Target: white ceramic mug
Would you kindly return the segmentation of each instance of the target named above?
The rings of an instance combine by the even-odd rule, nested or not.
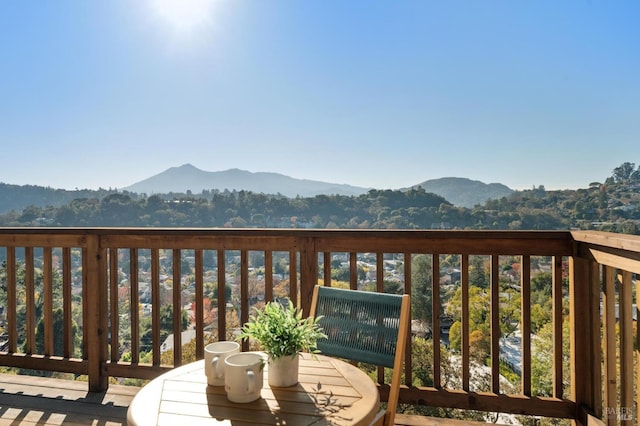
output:
[[[259,399],[261,395],[261,390],[263,386],[263,366],[265,361],[263,356],[258,353],[246,352],[229,355],[225,360],[225,390],[229,401],[239,403],[247,403]]]
[[[207,344],[204,349],[205,357],[205,373],[207,377],[207,381],[208,385],[217,386],[223,386],[225,383],[225,365],[224,361],[229,355],[240,352],[240,344],[232,341],[221,341]]]

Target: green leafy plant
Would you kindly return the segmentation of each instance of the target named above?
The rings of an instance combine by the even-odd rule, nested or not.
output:
[[[300,352],[318,353],[317,346],[317,339],[327,338],[318,322],[321,317],[311,318],[303,318],[301,310],[295,307],[290,299],[286,306],[277,302],[268,302],[263,309],[254,309],[254,313],[243,327],[238,338],[243,339],[251,338],[259,342],[262,350],[272,359],[288,356],[294,356]]]

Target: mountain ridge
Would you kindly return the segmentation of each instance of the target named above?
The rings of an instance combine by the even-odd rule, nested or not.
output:
[[[275,195],[279,194],[289,197],[310,197],[323,194],[355,196],[368,192],[371,188],[358,187],[346,184],[340,184],[304,179],[293,178],[282,174],[271,172],[252,172],[235,168],[219,171],[204,171],[188,163],[178,167],[172,167],[160,173],[121,189],[130,192],[151,194],[170,193],[200,192],[204,190],[242,190]]]
[[[235,168],[215,172],[204,171],[188,163],[178,167],[172,167],[160,173],[126,187],[121,190],[142,194],[186,193],[188,191],[198,193],[204,190],[242,190],[275,195],[280,194],[291,198],[299,196],[304,197],[311,197],[319,195],[338,195],[355,196],[363,194],[374,188],[369,188],[304,179],[299,179],[272,172],[251,172]],[[458,177],[447,177],[443,178],[427,180],[409,187],[396,189],[402,191],[412,188],[421,187],[426,191],[442,196],[454,205],[461,207],[471,207],[485,202],[489,199],[501,198],[512,193],[512,189],[500,183],[489,183]]]
[[[215,172],[207,172],[188,163],[177,167],[172,167],[162,172],[123,188],[118,189],[80,190],[68,190],[30,185],[13,185],[0,182],[0,213],[12,211],[21,211],[29,206],[40,207],[52,206],[57,207],[70,202],[74,199],[89,198],[101,199],[111,194],[126,192],[142,195],[199,194],[204,191],[248,191],[275,196],[296,197],[314,197],[318,195],[332,195],[357,196],[368,193],[372,188],[294,178],[274,172],[251,172],[236,168]],[[487,184],[465,178],[448,177],[428,180],[405,188],[393,189],[393,191],[405,191],[411,188],[421,187],[426,191],[443,197],[454,205],[460,207],[470,207],[486,202],[488,198],[497,199],[515,192],[502,184]]]

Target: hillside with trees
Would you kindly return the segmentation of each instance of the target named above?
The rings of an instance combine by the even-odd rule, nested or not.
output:
[[[441,228],[474,229],[600,229],[637,234],[640,220],[640,169],[630,162],[615,169],[603,183],[593,182],[587,189],[550,191],[540,186],[471,208],[456,207],[442,197],[418,188],[405,191],[373,190],[359,196],[318,196],[306,198],[273,197],[249,192],[204,192],[198,196],[181,195],[140,197],[126,193],[112,193],[102,198],[94,197],[79,198],[59,207],[32,207],[0,216],[1,226],[193,226],[354,228],[399,228],[418,229]],[[402,293],[406,261],[411,263],[412,325],[412,368],[414,386],[434,386],[434,346],[440,350],[440,383],[460,387],[462,346],[462,309],[461,270],[468,261],[468,333],[469,363],[473,372],[470,387],[472,391],[491,392],[491,311],[492,261],[490,256],[443,254],[438,257],[437,268],[432,254],[417,254],[407,258],[403,253],[389,253],[382,283],[385,293]],[[554,397],[554,386],[551,373],[555,341],[553,331],[553,262],[548,256],[530,256],[531,391],[533,396]],[[501,391],[517,393],[523,383],[520,353],[511,357],[510,350],[521,346],[522,286],[523,260],[517,256],[498,256],[500,356]],[[185,330],[192,326],[195,303],[202,303],[208,342],[218,338],[213,311],[220,296],[213,253],[208,252],[203,259],[210,269],[202,290],[202,300],[196,299],[195,263],[186,257],[180,262],[184,305],[192,308],[181,310],[180,329]],[[172,342],[174,292],[172,256],[160,256],[158,267],[163,279],[159,294],[159,322],[162,360],[169,365],[173,360],[173,350],[164,347],[164,342]],[[150,362],[152,355],[151,287],[148,280],[141,280],[138,289],[141,312],[139,320],[139,362]],[[240,325],[237,313],[241,296],[241,260],[229,258],[224,296],[227,304],[236,308],[227,311],[227,332]],[[249,256],[248,299],[258,304],[265,291],[265,258],[257,252]],[[16,264],[18,336],[21,349],[26,336],[27,272],[24,261]],[[357,253],[357,287],[374,292],[378,285],[376,253]],[[37,319],[34,342],[40,353],[44,340],[44,323],[41,319],[45,300],[43,268],[36,268],[32,278],[36,291],[33,296]],[[275,297],[286,297],[290,283],[287,265],[288,253],[275,253],[272,264]],[[411,409],[422,414],[497,422],[498,415],[424,406]],[[351,268],[343,253],[332,253],[330,274],[333,286],[350,287]],[[565,258],[561,265],[562,278],[563,354],[569,354],[568,287],[569,263]],[[131,362],[131,319],[125,314],[118,323],[122,362]],[[54,325],[61,321],[62,275],[57,270],[52,274]],[[79,356],[82,310],[74,308],[72,330],[74,356]],[[6,306],[8,296],[6,259],[0,259],[0,306]],[[131,286],[124,280],[119,286],[119,312],[129,312]],[[183,342],[184,363],[195,359],[195,341]],[[434,345],[433,310],[438,307],[440,345]],[[531,423],[526,417],[513,416],[520,424],[561,424],[555,419],[544,419]],[[141,253],[139,270],[147,274],[151,265],[150,254]],[[435,273],[440,292],[437,306],[433,304],[433,284]],[[53,354],[61,355],[61,343],[56,335]],[[76,257],[74,274],[80,276],[82,263]],[[564,356],[563,371],[570,371],[569,356]],[[21,370],[26,374],[52,375],[46,372]],[[73,293],[73,304],[80,304],[80,293]],[[129,253],[123,253],[123,264],[130,264]],[[142,384],[139,379],[128,379],[125,383]],[[565,389],[569,388],[568,376],[563,376]]]
[[[638,235],[640,228],[640,169],[633,163],[625,163],[613,170],[612,175],[603,182],[593,182],[586,189],[548,191],[542,186],[514,192],[507,196],[470,208],[455,206],[444,198],[418,187],[404,191],[372,190],[359,196],[327,195],[290,198],[246,191],[203,191],[199,194],[170,194],[145,196],[126,192],[104,192],[88,193],[60,206],[52,205],[45,207],[30,206],[20,211],[13,211],[0,215],[0,226],[121,226],[164,227],[265,227],[288,228],[433,229],[538,230],[569,229],[594,229]]]
[[[50,206],[59,207],[79,198],[96,198],[100,199],[109,194],[118,192],[114,189],[103,189],[93,190],[85,189],[67,190],[31,185],[13,185],[0,182],[0,215],[12,211],[10,210],[20,211],[30,206]]]

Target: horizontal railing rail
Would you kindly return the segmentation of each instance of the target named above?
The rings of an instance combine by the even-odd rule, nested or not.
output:
[[[0,282],[5,290],[4,346],[0,348],[0,366],[88,375],[89,390],[105,390],[110,378],[150,379],[168,369],[202,357],[207,341],[234,339],[240,326],[248,320],[252,308],[286,296],[308,313],[314,285],[320,284],[372,291],[402,291],[412,296],[412,339],[407,345],[401,403],[570,419],[585,423],[587,414],[615,422],[635,410],[634,393],[639,372],[632,371],[637,352],[632,286],[640,266],[640,238],[607,233],[552,231],[471,231],[111,228],[0,228],[0,258],[4,262]],[[371,373],[378,381],[383,400],[388,395],[384,368]],[[505,355],[506,339],[518,335],[514,356]],[[545,293],[543,323],[532,298]],[[549,277],[548,288],[538,288],[542,277]],[[539,359],[546,344],[548,360]],[[543,340],[541,330],[547,330],[548,340]],[[505,382],[504,368],[511,369]],[[251,342],[242,342],[247,351]]]

